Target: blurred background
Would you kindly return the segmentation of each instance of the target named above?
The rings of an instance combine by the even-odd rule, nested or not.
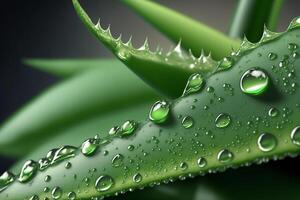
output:
[[[1,3],[1,26],[0,77],[0,121],[1,123],[25,103],[50,85],[60,80],[59,79],[39,71],[27,67],[22,64],[22,59],[27,58],[69,58],[112,57],[111,53],[106,50],[102,45],[95,40],[79,20],[74,11],[70,0],[54,0],[50,1],[28,0],[10,0]],[[136,47],[141,46],[146,36],[150,43],[150,48],[155,49],[158,44],[166,50],[173,44],[132,12],[117,0],[86,0],[81,3],[95,22],[101,16],[102,23],[105,27],[111,24],[112,32],[116,37],[120,32],[127,40],[133,34],[133,42]],[[232,0],[158,0],[159,3],[166,5],[222,31],[225,32],[230,22],[231,16],[235,8],[236,1]],[[293,17],[300,15],[299,0],[286,0],[280,16],[278,31],[284,31]],[[300,167],[299,159],[288,159],[278,162],[271,162],[266,165],[273,165],[272,169],[276,169],[284,171],[286,177],[293,176],[300,173],[296,170]],[[3,157],[0,157],[0,173],[9,168],[13,164],[14,160]]]

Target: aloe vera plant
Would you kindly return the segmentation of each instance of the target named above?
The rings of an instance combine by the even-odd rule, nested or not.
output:
[[[54,128],[63,122],[55,119],[61,113],[53,112],[51,121],[53,128],[48,133],[62,135],[53,140],[68,142],[76,130],[86,132],[79,137],[89,136],[79,147],[75,143],[43,152],[50,147],[46,144],[25,157],[36,159],[15,164],[14,171],[20,171],[18,177],[9,172],[4,173],[0,179],[0,199],[99,199],[137,189],[172,182],[178,179],[184,180],[188,177],[223,171],[228,168],[235,168],[282,158],[297,155],[300,149],[300,135],[299,118],[300,102],[298,85],[300,80],[297,74],[299,64],[300,26],[299,16],[292,21],[286,31],[279,33],[273,32],[265,28],[259,42],[252,43],[245,39],[240,42],[223,35],[199,25],[199,30],[203,30],[205,38],[212,32],[217,41],[224,41],[225,48],[210,47],[211,55],[224,56],[219,61],[204,53],[197,57],[192,53],[185,53],[180,44],[190,45],[184,37],[171,53],[164,54],[160,50],[151,53],[146,42],[140,49],[133,48],[130,42],[125,43],[119,38],[113,38],[109,29],[105,30],[99,23],[93,23],[77,0],[73,0],[74,7],[81,19],[90,31],[116,55],[123,63],[166,96],[160,97],[144,86],[130,86],[131,81],[136,82],[133,78],[125,79],[120,82],[129,82],[129,87],[134,87],[136,96],[131,107],[126,108],[123,113],[132,112],[134,119],[121,121],[122,115],[117,117],[115,113],[120,112],[120,107],[106,115],[85,116],[86,122],[83,126],[72,126],[72,122],[77,122],[77,112],[63,112],[62,117],[76,116],[64,122],[70,124],[70,130],[64,131]],[[91,63],[91,70],[74,67],[73,61],[54,61],[56,66],[62,64],[63,69],[50,67],[54,64],[48,61],[28,60],[28,64],[40,66],[53,73],[66,76],[74,76],[65,87],[54,88],[39,99],[5,125],[0,132],[5,140],[0,143],[2,154],[11,145],[29,135],[39,138],[38,130],[43,130],[45,122],[41,119],[41,125],[25,131],[13,131],[13,124],[19,122],[25,129],[24,118],[36,110],[44,107],[43,99],[54,99],[62,92],[69,91],[72,96],[73,81],[81,83],[83,78],[89,80],[90,84],[81,87],[85,89],[92,85],[101,74],[97,66]],[[159,9],[165,14],[177,19],[187,22],[187,28],[196,23],[150,1],[141,1],[123,0],[128,5],[134,5],[136,9],[142,9],[142,14],[155,24],[157,20],[148,13],[153,9]],[[120,93],[116,96],[103,100],[100,108],[102,112],[108,101],[120,98],[126,100],[124,93]],[[91,99],[85,109],[92,109],[96,107],[96,103]],[[108,61],[116,64],[115,70],[120,72],[123,66],[115,61]],[[16,149],[15,155],[20,155],[26,145],[21,146]],[[148,109],[148,104],[155,98],[161,98]],[[99,133],[85,133],[99,128],[103,131]],[[230,45],[235,48],[229,53],[226,49]],[[178,98],[172,101],[166,97],[175,97],[183,94]],[[173,38],[177,36],[176,30],[171,30]],[[67,106],[63,102],[59,102],[59,106]],[[146,121],[139,119],[143,114]],[[167,30],[161,30],[169,35]],[[240,43],[238,49],[235,43]],[[76,109],[76,105],[70,109]]]

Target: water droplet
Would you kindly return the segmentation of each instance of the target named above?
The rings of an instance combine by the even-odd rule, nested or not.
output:
[[[21,182],[26,182],[32,179],[35,174],[36,173],[38,168],[38,164],[34,161],[33,160],[29,160],[25,162],[23,166],[20,174],[18,180]]]
[[[256,68],[254,68],[245,72],[241,78],[240,82],[240,86],[242,91],[247,94],[254,95],[258,95],[264,92],[267,88],[269,83],[269,79],[267,75],[260,69]]]
[[[11,184],[15,179],[14,175],[10,172],[7,171],[3,173],[0,177],[0,192],[7,188],[9,184]]]
[[[231,161],[232,161],[233,157],[234,157],[233,153],[226,149],[221,150],[218,154],[217,159],[222,163],[227,163]]]
[[[44,170],[50,165],[51,161],[47,158],[41,158],[38,162],[39,164],[39,168],[42,172]]]
[[[293,43],[289,43],[288,45],[288,49],[292,51],[297,49],[299,47],[297,45]]]
[[[230,116],[229,115],[225,113],[222,113],[220,114],[216,117],[215,122],[216,127],[220,128],[224,128],[228,126],[230,124],[231,120]]]
[[[232,67],[234,61],[232,57],[226,57],[222,59],[219,63],[218,67],[218,71],[223,70],[224,70],[228,69]]]
[[[95,187],[98,192],[104,192],[109,190],[114,184],[114,180],[110,176],[106,175],[103,175],[101,176],[96,180]]]
[[[300,26],[300,17],[297,17],[293,19],[288,28],[289,30],[294,29]]]
[[[264,133],[260,135],[258,139],[257,143],[261,151],[267,152],[271,151],[275,148],[277,144],[277,140],[272,134],[268,133]]]
[[[183,127],[187,129],[192,127],[194,123],[194,119],[193,121],[192,117],[188,116],[186,116],[182,119],[182,123],[181,121]]]
[[[121,128],[121,132],[122,136],[127,136],[132,134],[136,128],[137,127],[137,123],[132,120],[129,120],[125,122],[124,123]]]
[[[300,126],[298,126],[294,128],[291,133],[291,139],[294,144],[299,145],[300,145]]]
[[[37,195],[33,195],[33,196],[28,199],[30,200],[39,200],[39,197]]]
[[[277,58],[277,54],[271,52],[271,53],[268,54],[268,58],[271,60],[275,60]]]
[[[129,151],[133,151],[135,147],[133,146],[135,145],[129,145],[128,148]]]
[[[182,164],[181,162],[179,166],[181,170],[186,170],[188,168],[188,164],[186,162],[182,162]]]
[[[89,156],[94,154],[96,151],[98,147],[98,140],[91,138],[89,139],[88,139],[84,142],[83,142],[81,146],[81,150],[82,154],[86,155],[84,156]]]
[[[210,86],[208,87],[207,87],[206,91],[209,93],[213,93],[214,92],[214,88]]]
[[[270,117],[274,117],[278,116],[279,112],[276,108],[270,108],[268,112],[268,114]]]
[[[55,152],[52,162],[50,163],[53,164],[68,158],[73,157],[75,156],[75,152],[77,149],[76,147],[70,146],[64,146],[60,148]]]
[[[49,175],[47,175],[44,179],[45,182],[49,182],[51,180],[51,176]]]
[[[200,74],[196,73],[194,74],[192,74],[189,78],[183,93],[183,96],[186,96],[193,93],[197,92],[202,89],[204,81],[204,80]]]
[[[52,198],[56,200],[61,198],[63,192],[62,191],[60,187],[57,187],[53,188],[53,189],[51,193],[52,194]]]
[[[197,163],[200,168],[204,168],[207,164],[207,160],[205,158],[201,157],[197,160]]]
[[[120,131],[120,127],[119,126],[116,126],[112,127],[109,131],[109,135],[117,135]]]
[[[143,178],[141,174],[140,173],[136,173],[133,177],[133,181],[136,183],[140,183],[141,182]]]
[[[118,55],[119,59],[124,60],[128,60],[130,58],[131,54],[131,53],[122,47],[117,51],[117,57]]]
[[[74,192],[69,192],[68,195],[68,199],[71,200],[75,200],[76,198],[76,193]]]
[[[68,161],[65,165],[66,170],[67,169],[70,169],[72,166],[73,165],[69,162]]]
[[[112,163],[113,167],[120,167],[123,163],[124,156],[120,154],[118,154],[114,156],[112,160]]]
[[[170,106],[168,102],[164,101],[157,101],[152,107],[149,114],[149,119],[154,122],[157,123],[162,123],[166,121],[167,120],[170,108]]]

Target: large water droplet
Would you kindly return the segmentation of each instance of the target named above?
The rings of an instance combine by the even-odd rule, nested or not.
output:
[[[114,184],[114,180],[110,176],[106,175],[103,175],[101,176],[96,180],[95,187],[98,192],[104,192],[109,190]]]
[[[247,94],[254,95],[258,95],[264,92],[267,88],[269,83],[269,79],[265,72],[258,68],[254,68],[245,72],[241,78],[240,82],[240,86],[242,91]]]
[[[299,145],[300,145],[300,126],[298,126],[294,128],[291,133],[291,139],[294,144]]]
[[[112,163],[113,167],[120,167],[123,163],[124,156],[120,154],[118,154],[114,156],[112,160]]]
[[[216,117],[215,122],[216,127],[220,128],[224,128],[228,126],[230,124],[231,120],[230,116],[229,115],[225,113],[222,113],[220,114]]]
[[[121,127],[121,135],[124,136],[128,136],[132,134],[133,134],[133,133],[135,130],[137,126],[137,123],[132,120],[129,120],[125,122],[124,123]]]
[[[183,127],[187,129],[192,127],[194,123],[194,119],[193,121],[192,117],[188,116],[186,116],[182,119],[182,123],[181,121]]]
[[[186,96],[193,93],[197,92],[201,89],[202,89],[204,81],[201,75],[197,73],[196,74],[192,74],[189,78],[183,93],[183,96]]]
[[[170,106],[168,102],[164,101],[157,101],[152,107],[149,114],[149,119],[154,122],[157,123],[162,123],[166,121],[167,120],[170,108]]]
[[[86,155],[84,156],[89,156],[94,154],[96,151],[98,147],[98,141],[96,139],[92,138],[88,139],[84,142],[83,142],[81,146],[81,150],[82,154]]]
[[[70,146],[64,146],[60,148],[55,152],[53,159],[51,163],[53,164],[68,158],[73,157],[75,156],[75,152],[77,149],[76,147]]]
[[[136,183],[140,183],[141,182],[143,178],[141,174],[140,173],[136,173],[133,177],[133,181]]]
[[[8,185],[12,183],[15,179],[14,175],[11,173],[7,171],[3,173],[0,177],[0,192],[7,188]]]
[[[221,150],[218,154],[217,159],[222,163],[227,163],[233,160],[234,155],[233,154],[233,153],[226,149]]]
[[[197,160],[197,163],[200,168],[204,168],[207,164],[207,160],[205,158],[201,157]]]
[[[38,169],[38,165],[35,161],[31,160],[29,160],[25,162],[23,166],[20,174],[18,180],[21,182],[26,182],[32,179],[35,174],[36,173]]]
[[[276,146],[277,144],[277,139],[272,134],[268,133],[264,133],[260,135],[257,142],[258,145],[260,150],[266,152],[272,151]]]
[[[53,189],[51,193],[52,194],[52,198],[56,200],[61,198],[63,192],[62,191],[60,187],[57,187],[53,188]]]
[[[119,126],[116,126],[112,127],[109,131],[109,135],[117,135],[120,131],[120,127]]]

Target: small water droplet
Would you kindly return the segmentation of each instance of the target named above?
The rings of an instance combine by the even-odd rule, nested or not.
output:
[[[288,45],[288,49],[292,51],[297,49],[299,47],[297,45],[293,43],[289,43]]]
[[[39,168],[42,172],[44,170],[50,165],[51,161],[47,158],[41,158],[38,162],[39,164]]]
[[[224,128],[228,126],[230,124],[231,120],[230,115],[229,115],[225,113],[222,113],[220,114],[216,117],[215,122],[216,127],[220,128]]]
[[[206,91],[209,93],[213,93],[214,92],[214,88],[210,86],[208,87],[207,87]]]
[[[300,126],[298,126],[294,128],[291,133],[291,139],[294,144],[299,145],[300,145]]]
[[[170,106],[168,102],[164,101],[157,101],[152,107],[149,114],[149,119],[154,122],[157,123],[162,123],[166,121],[167,120],[170,108]]]
[[[258,95],[264,92],[267,88],[269,83],[269,79],[267,75],[261,69],[257,68],[253,68],[245,72],[241,78],[240,83],[240,87],[243,92],[247,94],[254,95]]]
[[[33,196],[28,199],[30,200],[39,200],[39,197],[37,195],[33,195]]]
[[[95,187],[98,192],[104,192],[109,190],[114,184],[114,180],[110,176],[106,175],[103,175],[101,176],[96,180]]]
[[[205,158],[201,157],[197,160],[197,163],[200,168],[204,168],[207,164],[207,160]]]
[[[52,194],[52,198],[56,200],[61,198],[63,192],[62,191],[60,187],[54,187],[51,193]]]
[[[69,192],[68,195],[68,199],[71,200],[75,200],[76,198],[76,193],[74,192]]]
[[[113,167],[120,167],[123,163],[124,156],[120,154],[118,154],[114,156],[112,160],[112,163]]]
[[[44,179],[45,182],[49,182],[51,180],[51,176],[49,175],[47,175]]]
[[[277,58],[277,54],[271,52],[268,54],[268,58],[271,60],[275,60]]]
[[[119,126],[116,126],[112,127],[109,131],[109,135],[117,135],[120,131],[120,127]]]
[[[75,155],[75,151],[78,149],[76,147],[65,145],[67,146],[64,146],[60,148],[56,151],[52,160],[51,164],[53,164],[66,159],[72,157],[76,156]]]
[[[128,136],[132,134],[133,134],[133,133],[135,130],[137,126],[137,123],[132,120],[127,120],[121,127],[121,135],[124,136]]]
[[[266,152],[272,151],[276,146],[277,144],[277,140],[272,134],[268,133],[262,133],[259,137],[257,143],[259,147],[260,150]]]
[[[66,170],[67,169],[70,169],[72,166],[71,162],[67,162],[65,165]]]
[[[7,171],[3,173],[0,177],[0,192],[7,188],[9,184],[10,184],[15,180],[15,176],[10,172]]]
[[[278,109],[272,107],[272,108],[269,109],[268,114],[270,117],[274,117],[278,116],[279,112]]]
[[[179,166],[181,170],[186,170],[188,168],[188,164],[185,162],[181,162]]]
[[[81,150],[82,154],[86,155],[84,156],[89,156],[93,155],[96,151],[99,145],[98,146],[99,141],[93,138],[89,138],[91,139],[88,139],[84,142],[83,142],[81,146]]]
[[[189,78],[185,88],[182,96],[186,96],[190,94],[195,93],[202,89],[204,83],[204,79],[202,78],[201,74],[195,73],[196,74],[192,74]]]
[[[221,150],[218,154],[217,159],[222,163],[227,163],[233,160],[234,155],[233,154],[233,153],[226,149]]]
[[[234,62],[233,58],[231,57],[226,57],[222,59],[219,63],[218,67],[218,71],[222,70],[226,70],[232,67],[232,66]]]
[[[23,166],[20,174],[18,180],[23,183],[23,182],[27,182],[27,181],[31,180],[37,171],[38,167],[38,165],[35,161],[31,160],[29,160],[25,162]]]
[[[294,29],[300,26],[300,17],[297,17],[293,19],[288,28],[289,30]]]
[[[182,123],[181,121],[183,127],[187,129],[192,127],[194,123],[194,119],[193,121],[192,117],[188,116],[186,116],[182,119]]]
[[[128,148],[129,151],[133,151],[135,147],[133,146],[135,145],[129,145]]]
[[[140,173],[136,173],[133,177],[133,181],[136,183],[140,183],[141,182],[143,178],[141,174]]]

